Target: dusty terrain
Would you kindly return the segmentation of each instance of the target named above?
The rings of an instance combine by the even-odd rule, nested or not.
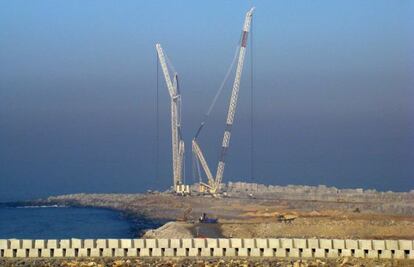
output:
[[[214,237],[309,237],[387,239],[414,239],[414,192],[398,193],[356,189],[341,190],[322,186],[316,187],[291,186],[285,187],[276,187],[251,184],[244,184],[238,185],[233,183],[226,187],[227,195],[217,198],[209,196],[196,195],[184,197],[174,195],[170,193],[125,194],[79,194],[51,197],[45,200],[36,201],[33,203],[101,207],[119,210],[132,217],[144,216],[150,219],[174,221],[156,230],[147,232],[144,237],[189,237],[193,236]],[[214,225],[201,224],[196,221],[202,212],[219,219],[219,223]],[[279,215],[295,218],[291,223],[281,222],[276,219]]]

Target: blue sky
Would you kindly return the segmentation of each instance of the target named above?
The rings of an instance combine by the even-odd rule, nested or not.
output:
[[[247,57],[225,179],[252,181],[274,184],[324,184],[342,187],[365,187],[383,190],[406,190],[414,188],[414,128],[413,124],[414,70],[414,5],[412,1],[100,1],[18,1],[0,0],[0,180],[3,199],[29,197],[69,192],[132,192],[168,187],[171,182],[168,94],[160,76],[160,177],[155,178],[155,124],[156,66],[155,43],[160,42],[179,73],[182,81],[184,131],[187,146],[228,68],[238,41],[245,13],[252,4],[256,6],[253,24],[254,117],[255,159],[254,177],[250,177],[250,48]],[[212,169],[216,166],[228,98],[231,90],[229,83],[217,105],[200,140]],[[190,166],[191,152],[187,150],[187,181],[192,182]]]

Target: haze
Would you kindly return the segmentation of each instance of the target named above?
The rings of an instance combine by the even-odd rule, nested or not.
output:
[[[184,137],[187,143],[186,181],[192,184],[190,142],[231,61],[239,36],[245,13],[252,4],[257,7],[253,21],[254,123],[254,174],[251,178],[250,139],[250,85],[251,51],[249,47],[240,92],[240,97],[224,181],[246,181],[280,185],[297,184],[371,188],[382,190],[408,191],[414,188],[414,127],[413,123],[414,71],[414,6],[412,1],[159,1],[45,1],[28,1],[2,0],[0,4],[0,201],[48,196],[54,194],[81,192],[142,192],[148,189],[165,190],[171,185],[171,167],[168,93],[160,74],[159,80],[160,176],[156,177],[156,62],[155,42],[160,42],[180,75],[183,100]],[[229,82],[200,139],[211,168],[215,169],[225,122],[225,113],[231,88]]]

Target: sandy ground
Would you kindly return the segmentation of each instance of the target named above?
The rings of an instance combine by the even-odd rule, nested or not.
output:
[[[387,213],[377,211],[381,204],[390,206],[390,202],[384,203],[367,201],[363,202],[343,201],[313,201],[289,199],[268,198],[264,199],[239,198],[215,198],[204,196],[181,197],[165,193],[158,194],[85,194],[71,195],[49,198],[46,202],[50,204],[77,205],[109,208],[122,211],[132,216],[144,216],[155,219],[165,219],[176,222],[164,226],[157,230],[149,232],[145,237],[157,237],[172,238],[197,236],[216,237],[305,237],[366,239],[414,239],[414,214],[408,213],[402,214],[399,209],[388,209]],[[197,220],[202,212],[219,219],[219,223],[214,225],[198,224]],[[276,217],[280,215],[296,218],[290,223],[279,222]],[[414,201],[408,200],[403,205],[414,205]]]

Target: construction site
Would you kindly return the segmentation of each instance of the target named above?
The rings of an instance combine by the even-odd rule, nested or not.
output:
[[[227,155],[231,145],[230,141],[235,120],[239,93],[253,16],[255,8],[251,8],[245,15],[239,43],[233,60],[199,127],[191,140],[184,140],[182,132],[181,96],[180,79],[161,44],[155,44],[159,64],[170,99],[171,139],[171,189],[164,191],[156,188],[140,194],[73,194],[51,197],[30,202],[30,205],[58,205],[107,208],[120,211],[126,216],[132,218],[143,216],[152,220],[159,220],[163,225],[156,229],[149,229],[142,233],[136,233],[137,241],[84,240],[60,241],[61,246],[55,245],[50,248],[43,244],[39,249],[33,247],[34,241],[26,248],[23,241],[14,245],[13,241],[4,241],[4,247],[10,257],[17,257],[18,253],[33,253],[35,258],[43,253],[62,253],[62,258],[69,250],[71,257],[172,257],[248,257],[311,258],[308,263],[301,261],[294,266],[321,266],[327,264],[331,266],[394,266],[395,260],[401,260],[400,266],[411,266],[414,255],[414,192],[381,192],[359,188],[344,189],[335,187],[290,185],[284,186],[225,181],[225,172]],[[234,68],[234,78],[226,115],[218,162],[213,170],[204,152],[199,138],[207,124],[208,118]],[[192,176],[198,183],[190,184],[185,182],[185,151],[191,142]],[[255,266],[274,266],[267,262],[260,262]],[[289,261],[277,266],[293,266]],[[323,263],[315,258],[332,260]],[[238,240],[242,240],[239,245],[231,245]],[[234,266],[244,266],[245,262]],[[151,262],[148,266],[157,266]]]

